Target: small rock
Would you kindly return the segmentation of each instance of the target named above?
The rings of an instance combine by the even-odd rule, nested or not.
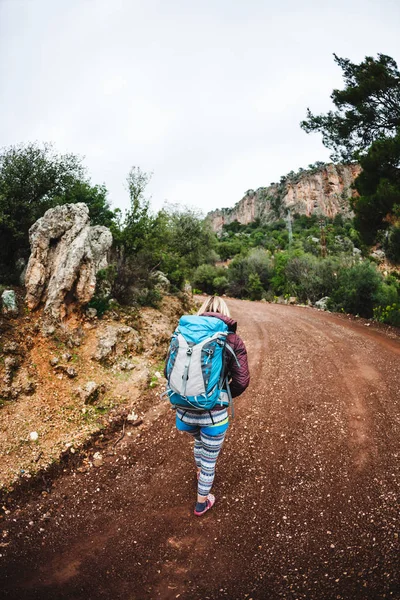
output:
[[[68,362],[72,359],[72,355],[69,353],[63,353],[62,356],[61,355],[63,361]]]
[[[82,328],[80,327],[76,329],[69,335],[66,345],[70,348],[72,348],[81,346],[82,341],[84,336],[84,332]]]
[[[20,353],[20,349],[17,343],[15,342],[5,342],[3,346],[3,353],[6,354],[18,354]]]
[[[32,442],[33,441],[37,441],[38,437],[39,437],[37,432],[35,431],[34,431],[29,434],[29,437]]]
[[[2,299],[2,313],[5,315],[15,316],[18,315],[18,307],[16,297],[14,290],[4,290],[1,297]]]
[[[99,385],[94,381],[90,381],[82,388],[78,388],[77,393],[86,404],[94,403],[98,398],[100,394],[104,393],[106,388],[104,384]]]
[[[28,334],[25,338],[25,344],[27,349],[30,350],[34,347],[35,343],[33,337],[29,335]]]
[[[127,360],[122,360],[119,365],[122,371],[123,370],[131,370],[135,369],[135,364]]]
[[[0,387],[0,396],[4,399],[12,400],[12,387],[8,385],[7,385]]]
[[[93,319],[97,317],[97,309],[92,307],[91,307],[85,311],[86,316],[90,319]]]
[[[379,261],[383,261],[385,258],[385,252],[383,251],[384,250],[378,249],[371,253],[371,256]]]
[[[13,355],[11,356],[6,356],[4,360],[5,373],[3,381],[8,385],[12,383],[14,376],[20,365],[20,360],[18,356]]]
[[[55,365],[55,371],[59,373],[65,373],[70,379],[77,377],[78,374],[76,370],[72,367],[60,364]]]
[[[49,361],[50,365],[54,367],[59,364],[59,359],[56,357],[52,357]]]
[[[117,341],[117,330],[114,328],[109,326],[99,337],[99,339],[96,352],[93,356],[94,360],[101,362],[108,361],[115,352]]]
[[[127,326],[123,326],[118,328],[118,333],[125,334],[131,333],[134,330],[131,327]]]
[[[100,467],[103,463],[103,457],[100,452],[96,452],[93,456],[92,462],[94,467]]]
[[[316,302],[315,303],[315,307],[321,310],[327,310],[328,305],[329,297],[324,297],[322,298]]]
[[[34,394],[36,390],[36,384],[32,381],[28,381],[22,386],[21,393],[22,393],[29,396]]]
[[[55,326],[52,325],[48,323],[43,323],[41,331],[42,331],[42,335],[46,337],[51,337],[55,332]]]
[[[73,378],[77,377],[78,374],[76,370],[72,367],[67,367],[65,372],[69,378]]]
[[[5,368],[6,372],[14,371],[18,369],[20,362],[19,358],[15,356],[7,356],[4,361]]]

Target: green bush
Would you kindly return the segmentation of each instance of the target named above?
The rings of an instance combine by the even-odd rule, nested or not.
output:
[[[249,277],[248,286],[248,290],[251,300],[261,300],[264,292],[265,291],[261,282],[258,273],[250,273]]]
[[[213,286],[214,292],[218,294],[218,295],[222,295],[225,294],[229,286],[229,281],[227,277],[228,276],[222,275],[224,276],[219,276],[213,279]]]
[[[391,261],[395,263],[400,263],[400,227],[393,227],[390,232],[387,238],[385,245],[385,250],[387,258]]]
[[[158,308],[163,296],[161,292],[157,288],[153,287],[154,288],[143,288],[137,293],[136,300],[139,305],[144,306],[149,306],[154,308]]]
[[[214,294],[214,280],[218,278],[221,275],[219,270],[215,266],[208,264],[201,264],[194,272],[191,281],[193,287],[199,288],[202,292],[209,294]]]
[[[249,251],[249,255],[242,255],[236,256],[230,264],[228,270],[229,282],[229,293],[236,297],[242,297],[256,299],[261,299],[262,293],[268,289],[270,279],[271,279],[273,269],[271,257],[267,251],[260,248]]]
[[[379,306],[373,309],[373,313],[374,319],[380,322],[395,326],[400,328],[400,303],[393,303],[395,304],[384,306]]]
[[[331,306],[338,311],[342,311],[368,318],[373,317],[373,308],[376,303],[378,295],[382,282],[382,277],[374,265],[368,261],[364,261],[349,268],[343,266],[339,269],[337,287],[331,296]]]

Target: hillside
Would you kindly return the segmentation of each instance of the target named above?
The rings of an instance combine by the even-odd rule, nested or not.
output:
[[[282,177],[279,183],[271,183],[269,187],[262,187],[255,190],[248,190],[243,198],[231,208],[224,208],[213,211],[207,215],[214,231],[219,232],[224,225],[237,221],[242,224],[248,224],[258,219],[265,223],[270,223],[284,217],[288,211],[302,215],[311,216],[315,214],[333,218],[339,213],[347,216],[351,214],[348,199],[357,193],[351,187],[353,182],[360,172],[361,168],[358,164],[330,164],[316,163],[316,165],[306,170],[300,169],[297,173],[291,172],[287,175]]]
[[[138,425],[139,433],[151,421],[152,413],[159,403],[159,387],[163,381],[162,376],[163,360],[170,335],[179,317],[189,307],[176,297],[166,296],[161,303],[159,310],[149,307],[137,309],[131,307],[109,311],[102,319],[77,311],[57,328],[49,327],[42,310],[27,314],[23,306],[23,289],[18,289],[20,313],[11,317],[0,315],[0,454],[2,458],[0,469],[0,495],[36,476],[38,472],[45,473],[63,457],[72,454],[84,456],[86,446],[102,431],[124,421],[128,425]]]

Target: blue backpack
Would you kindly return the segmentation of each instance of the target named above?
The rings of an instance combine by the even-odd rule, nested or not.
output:
[[[227,324],[219,318],[193,315],[186,315],[181,317],[177,328],[172,336],[166,362],[167,389],[164,394],[168,395],[171,403],[175,407],[180,407],[192,410],[209,411],[217,405],[224,406],[232,405],[228,381],[224,374],[224,353],[225,349],[231,352],[238,363],[234,350],[225,342],[229,332]]]

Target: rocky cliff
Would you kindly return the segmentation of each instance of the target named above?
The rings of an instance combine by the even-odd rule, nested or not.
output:
[[[360,172],[361,168],[358,164],[343,165],[322,164],[307,170],[301,170],[297,173],[292,172],[281,178],[280,183],[273,183],[268,187],[263,187],[256,190],[249,190],[243,198],[232,208],[218,209],[207,214],[215,231],[219,232],[224,224],[228,224],[236,220],[243,224],[248,224],[259,218],[262,222],[269,223],[286,216],[289,209],[292,214],[298,213],[309,216],[316,214],[332,218],[339,213],[350,215],[349,199],[357,193],[350,187]]]

